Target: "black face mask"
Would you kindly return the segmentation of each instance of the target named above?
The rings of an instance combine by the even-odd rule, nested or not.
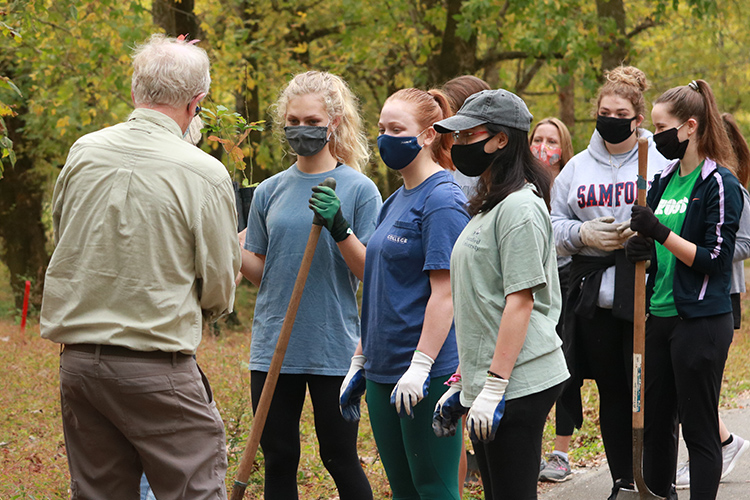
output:
[[[487,170],[497,157],[501,150],[489,154],[484,151],[484,146],[493,138],[491,137],[483,141],[465,145],[453,145],[451,151],[451,158],[456,168],[463,174],[469,177],[475,177],[479,176]]]
[[[682,125],[666,130],[654,135],[653,138],[657,151],[668,160],[682,159],[686,151],[689,142],[689,138],[684,141],[680,141],[678,137],[678,130],[684,123]]]
[[[287,141],[294,152],[299,156],[307,157],[315,155],[321,151],[329,141],[330,134],[327,126],[285,126],[284,129]]]
[[[631,122],[638,117],[634,117],[629,119],[603,116],[599,115],[597,118],[596,129],[604,140],[605,141],[611,144],[620,144],[629,138],[634,132],[631,128]]]

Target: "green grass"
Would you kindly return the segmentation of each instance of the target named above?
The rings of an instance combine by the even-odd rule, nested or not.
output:
[[[68,498],[68,472],[61,423],[58,382],[59,346],[39,337],[38,320],[30,320],[27,331],[22,335],[12,315],[0,318],[0,386],[4,388],[0,393],[0,478],[0,498],[41,499]],[[239,328],[223,325],[218,336],[206,335],[199,351],[199,362],[211,381],[218,406],[226,425],[229,465],[226,486],[230,487],[247,438],[251,421],[248,363],[254,287],[244,284],[237,293]],[[300,498],[330,500],[338,498],[333,481],[322,466],[315,437],[311,406],[308,399],[303,413],[301,435],[303,452],[298,475]],[[746,312],[742,330],[736,332],[725,371],[721,405],[732,406],[734,399],[750,390],[750,302],[746,298],[742,303]],[[604,456],[598,426],[598,394],[594,384],[587,382],[582,389],[585,418],[584,428],[575,433],[570,455],[574,467],[590,466],[601,462]],[[363,466],[378,499],[391,497],[386,477],[371,433],[366,405],[363,405],[363,417],[360,425],[359,450]],[[259,452],[258,469],[252,476],[246,495],[248,499],[262,499],[263,459]],[[551,452],[554,436],[552,411],[545,431],[544,452]],[[482,499],[481,486],[464,490],[464,499]],[[9,295],[4,291],[8,279],[0,283],[0,309]]]

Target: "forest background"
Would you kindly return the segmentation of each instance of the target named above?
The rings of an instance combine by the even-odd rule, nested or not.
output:
[[[642,68],[652,82],[651,100],[668,88],[702,77],[713,85],[721,110],[733,113],[746,133],[750,128],[750,96],[746,90],[750,69],[750,11],[742,0],[385,0],[373,2],[350,0],[134,0],[20,0],[0,3],[0,176],[0,259],[6,265],[16,304],[20,308],[24,280],[32,281],[31,308],[40,306],[44,272],[53,247],[49,206],[53,186],[71,144],[83,134],[123,121],[130,112],[130,51],[155,31],[198,39],[211,58],[213,82],[207,107],[222,106],[249,122],[272,121],[271,108],[281,87],[297,72],[315,68],[342,75],[358,95],[371,144],[376,141],[378,112],[388,94],[405,87],[433,88],[460,74],[473,74],[523,97],[536,119],[558,115],[572,130],[576,152],[585,148],[594,126],[591,102],[604,71],[624,62]],[[257,182],[288,167],[294,159],[267,126],[266,131],[251,131],[242,147],[247,169],[229,168],[236,181]],[[368,171],[385,198],[401,184],[400,178],[381,163],[375,147]],[[231,165],[216,141],[204,141],[202,147]]]
[[[524,97],[536,119],[558,115],[572,130],[575,152],[585,148],[594,128],[592,101],[604,71],[624,62],[643,69],[653,84],[646,96],[650,101],[669,88],[701,77],[712,84],[722,111],[733,112],[745,133],[750,132],[750,95],[745,88],[750,78],[750,13],[745,0],[420,0],[363,2],[355,0],[135,0],[20,0],[0,3],[0,342],[0,366],[5,367],[0,405],[5,414],[0,449],[1,496],[16,498],[66,498],[67,474],[59,413],[56,346],[39,338],[37,323],[21,336],[10,319],[20,311],[25,280],[32,281],[31,315],[38,313],[46,267],[53,248],[49,204],[54,183],[73,142],[82,135],[124,120],[132,109],[130,97],[130,51],[155,31],[198,39],[211,58],[213,83],[206,107],[215,112],[220,105],[248,122],[271,121],[271,108],[281,87],[296,73],[310,69],[331,71],[345,78],[358,96],[371,145],[375,143],[379,110],[387,96],[403,87],[433,88],[458,75],[473,74]],[[205,339],[200,355],[215,388],[228,431],[231,477],[248,432],[247,334],[243,331]],[[236,182],[256,183],[288,167],[294,159],[270,128],[249,132],[241,151],[248,168],[240,170],[217,141],[204,140],[202,147],[226,163]],[[722,393],[725,402],[750,389],[748,313],[730,353]],[[300,471],[300,484],[324,493],[304,494],[304,498],[331,498],[333,488],[315,455],[314,435],[308,418],[303,427],[305,458]],[[596,429],[595,394],[585,386],[588,427],[576,437],[575,466],[582,467],[603,454]],[[385,497],[388,489],[366,422],[360,429],[360,451],[373,487]],[[398,176],[383,165],[375,149],[367,171],[386,197],[402,184]],[[241,322],[249,324],[255,291],[244,285],[237,293]],[[548,426],[544,443],[551,443],[553,430]]]

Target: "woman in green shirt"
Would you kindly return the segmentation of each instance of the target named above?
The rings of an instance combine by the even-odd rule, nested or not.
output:
[[[543,429],[547,414],[562,390],[563,383],[569,376],[561,347],[562,343],[555,330],[561,304],[555,247],[548,210],[550,175],[531,154],[527,136],[532,118],[523,100],[505,89],[481,91],[469,97],[456,115],[435,124],[437,132],[455,134],[451,155],[456,168],[466,175],[479,178],[477,193],[469,202],[469,212],[474,216],[456,241],[451,258],[451,283],[462,380],[453,384],[436,406],[433,427],[437,434],[455,432],[456,421],[468,408],[467,425],[477,458],[487,499],[535,499]]]
[[[722,454],[717,410],[723,370],[733,333],[732,303],[729,295],[735,242],[743,201],[740,185],[733,171],[736,161],[710,86],[702,80],[668,90],[657,99],[652,112],[656,147],[663,156],[674,161],[655,177],[648,195],[647,206],[632,206],[631,229],[640,233],[627,242],[626,253],[632,261],[651,259],[647,289],[649,312],[646,331],[644,476],[651,490],[658,495],[676,498],[673,484],[677,461],[677,426],[680,421],[691,464],[690,498],[694,500],[715,499],[722,470]]]

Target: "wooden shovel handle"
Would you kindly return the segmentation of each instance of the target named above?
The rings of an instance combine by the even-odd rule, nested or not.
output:
[[[645,386],[644,382],[645,364],[645,330],[646,318],[645,314],[646,304],[645,261],[636,263],[635,275],[633,345],[633,428],[632,432],[633,452],[633,471],[637,492],[622,490],[618,493],[618,500],[637,497],[643,500],[665,500],[656,495],[648,488],[643,473],[644,425],[644,400]],[[648,161],[648,139],[639,137],[638,144],[638,158],[639,162],[637,186],[638,190],[638,205],[646,206],[646,200]]]
[[[643,410],[645,335],[645,305],[646,299],[645,286],[645,261],[636,262],[635,269],[633,335],[633,429],[642,429],[644,425]],[[637,182],[638,192],[638,205],[645,206],[646,200],[648,161],[648,140],[641,137],[638,141],[638,178]]]
[[[277,381],[294,324],[297,313],[322,227],[313,222],[289,303],[269,369],[265,380],[260,399],[253,417],[250,434],[236,474],[231,496],[231,500],[242,500],[251,473]],[[336,183],[333,178],[327,178],[323,184],[335,189]]]

